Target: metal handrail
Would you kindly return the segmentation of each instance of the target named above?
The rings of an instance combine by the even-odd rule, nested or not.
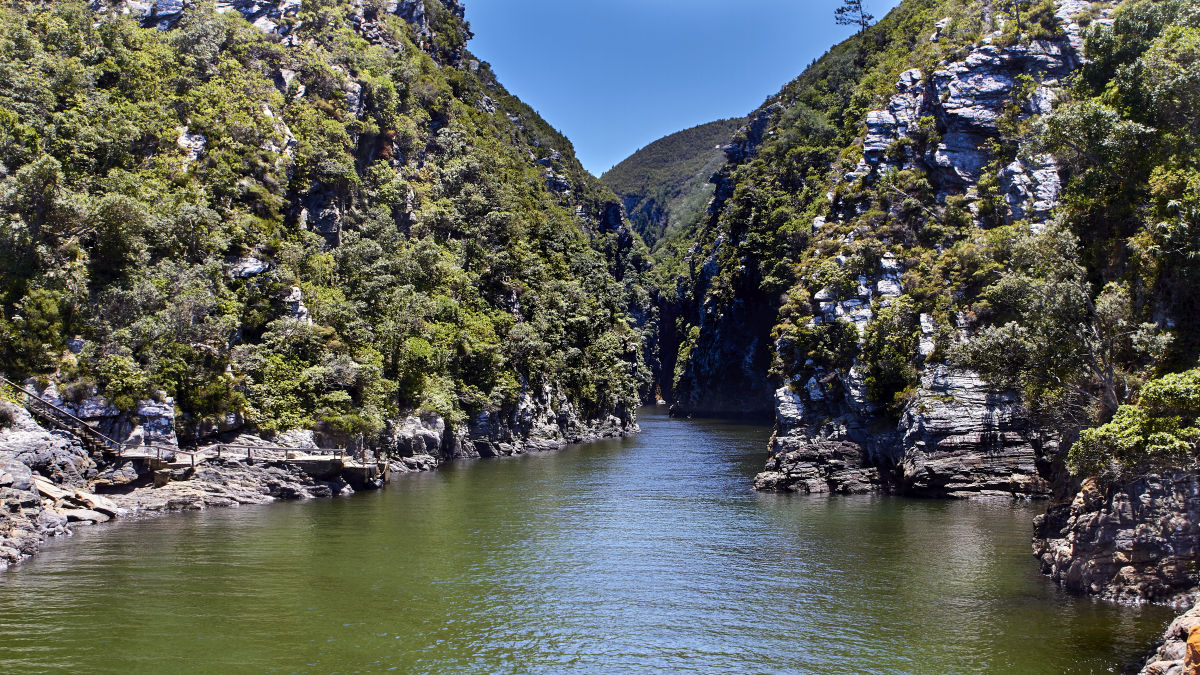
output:
[[[84,420],[48,401],[35,392],[29,390],[0,375],[0,382],[27,396],[26,405],[36,404],[49,409],[48,415],[52,417],[56,415],[76,424],[72,425],[60,419],[56,421],[75,433],[86,432],[116,451],[119,456],[123,456],[127,450],[141,448],[154,451],[160,461],[164,451],[190,456],[193,468],[196,463],[196,458],[203,452],[184,450],[177,447],[157,444],[130,444],[118,442],[95,429]],[[246,450],[248,459],[252,459],[254,450],[282,452],[286,462],[288,452],[301,452],[312,455],[331,455],[344,462],[347,456],[347,450],[338,448],[290,448],[281,446],[249,445],[218,443],[215,448],[219,459],[223,449]]]
[[[76,423],[89,433],[108,445],[119,449],[120,443],[93,428],[87,422],[43,398],[38,394],[23,387],[0,375],[0,383],[5,384],[21,393],[27,396],[27,404],[36,401],[36,403],[46,407],[58,415],[66,418]]]
[[[221,458],[221,452],[225,449],[246,450],[248,459],[253,459],[252,451],[260,450],[283,453],[286,462],[288,452],[301,452],[311,455],[330,455],[335,456],[340,460],[344,461],[347,450],[335,448],[304,448],[258,445],[246,445],[217,443],[217,457]]]

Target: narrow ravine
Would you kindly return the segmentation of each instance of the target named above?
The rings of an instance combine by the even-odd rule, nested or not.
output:
[[[1035,506],[854,497],[757,494],[748,489],[769,432],[765,427],[672,419],[646,408],[637,437],[591,444],[548,455],[451,464],[438,472],[408,476],[381,491],[349,498],[223,509],[76,530],[75,536],[51,541],[37,558],[0,574],[0,662],[13,670],[76,669],[105,672],[204,670],[311,672],[399,671],[406,672],[621,672],[685,669],[695,672],[1101,672],[1138,659],[1172,616],[1168,609],[1123,607],[1070,596],[1039,575],[1027,543]]]

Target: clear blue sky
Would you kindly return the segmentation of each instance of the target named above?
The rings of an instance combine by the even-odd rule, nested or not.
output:
[[[842,0],[462,0],[475,35],[468,48],[491,65],[505,87],[540,113],[545,119],[571,139],[585,168],[598,175],[648,143],[670,133],[720,118],[739,117],[751,112],[833,45],[854,32],[834,23],[834,10]],[[879,18],[900,0],[867,0],[868,10]]]

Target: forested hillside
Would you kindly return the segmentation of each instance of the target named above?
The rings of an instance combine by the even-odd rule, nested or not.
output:
[[[644,247],[623,221],[616,197],[580,167],[569,142],[499,84],[488,67],[467,53],[463,8],[455,2],[171,3],[8,3],[0,14],[0,368],[11,378],[32,376],[70,402],[100,394],[117,410],[129,411],[145,398],[173,398],[184,437],[244,428],[266,432],[315,427],[369,438],[406,414],[437,414],[458,430],[529,424],[531,414],[567,425],[614,416],[629,426],[642,384],[641,338],[628,309],[646,304],[638,281],[647,264]]]
[[[620,196],[634,228],[649,246],[683,228],[690,227],[705,210],[713,193],[712,176],[725,162],[724,147],[745,121],[741,119],[726,119],[701,125],[664,137],[637,151],[601,176],[601,180]]]
[[[854,218],[862,222],[838,222],[830,194],[861,157],[863,127],[868,110],[887,101],[900,74],[921,63],[933,64],[953,54],[962,54],[989,29],[980,22],[993,20],[976,2],[906,2],[869,30],[838,45],[748,117],[748,122],[727,149],[727,162],[719,174],[714,206],[708,217],[660,246],[659,272],[668,304],[679,314],[677,362],[665,372],[673,381],[677,411],[689,414],[745,414],[763,417],[772,414],[774,384],[808,359],[776,358],[775,331],[812,330],[812,343],[824,345],[822,361],[848,366],[858,337],[844,328],[846,321],[806,328],[813,296],[825,285],[844,293],[859,274],[878,261],[887,243],[899,250],[915,240],[889,236],[885,228],[913,228],[888,218],[890,202],[904,201],[879,189],[884,205]],[[846,234],[858,230],[879,232],[848,247],[848,267],[835,262]],[[902,215],[911,220],[929,217],[915,202]],[[929,39],[939,21],[949,15],[937,41]],[[831,222],[827,230],[813,225],[818,218]],[[850,257],[874,242],[866,256]],[[923,199],[933,202],[933,189]]]

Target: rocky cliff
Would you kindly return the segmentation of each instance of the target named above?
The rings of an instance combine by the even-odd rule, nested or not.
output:
[[[1163,644],[1147,660],[1139,675],[1191,675],[1200,669],[1200,609],[1193,609],[1176,618],[1168,627],[1163,636]]]
[[[959,498],[1043,498],[1051,495],[1052,483],[1041,476],[1054,474],[1054,442],[1032,427],[1015,394],[994,392],[977,377],[942,366],[924,375],[925,381],[897,427],[870,421],[880,415],[860,396],[838,392],[814,379],[799,393],[786,386],[776,392],[777,429],[772,440],[766,470],[754,479],[759,490],[854,493],[882,490],[920,496]]]
[[[679,256],[685,267],[677,312],[685,323],[671,387],[677,414],[765,415],[776,398],[768,383],[782,374],[802,397],[812,390],[811,381],[836,379],[833,396],[849,396],[844,408],[863,415],[862,426],[880,426],[880,412],[892,403],[869,389],[866,365],[821,364],[794,354],[787,324],[850,322],[863,336],[880,311],[901,296],[919,297],[913,268],[925,264],[913,250],[947,247],[954,239],[923,235],[930,222],[900,232],[897,221],[933,220],[942,229],[950,218],[968,220],[977,228],[992,227],[980,207],[990,202],[980,185],[997,192],[998,222],[1046,221],[1058,199],[1059,179],[1052,157],[1022,151],[997,166],[1009,128],[1050,111],[1058,84],[1080,65],[1081,21],[1097,20],[1112,7],[1062,1],[1036,38],[1014,39],[1011,25],[986,2],[975,15],[950,7],[899,8],[864,38],[839,46],[749,117],[746,125],[726,148],[727,163],[714,178],[718,186],[706,222],[688,233],[695,244]],[[928,365],[939,367],[960,320],[930,304],[919,325],[928,347],[914,365],[921,370],[938,340],[943,350]],[[839,108],[853,96],[876,99],[882,104],[859,117]],[[890,76],[895,84],[886,95],[877,83]],[[946,304],[965,306],[971,298],[960,295]],[[935,64],[919,68],[902,68],[919,60]],[[854,92],[853,78],[867,82]],[[908,56],[889,50],[904,45]]]
[[[1034,549],[1045,573],[1067,589],[1124,602],[1158,602],[1187,607],[1197,600],[1195,390],[1173,380],[1169,397],[1147,403],[1154,377],[1194,368],[1196,331],[1177,318],[1195,314],[1177,290],[1194,282],[1194,238],[1176,248],[1139,249],[1138,241],[1160,241],[1169,228],[1195,228],[1195,212],[1177,209],[1194,198],[1168,188],[1176,206],[1159,211],[1152,180],[1173,165],[1193,177],[1197,136],[1176,112],[1182,81],[1197,82],[1194,47],[1200,22],[1193,2],[1055,3],[1035,6],[1024,38],[1014,38],[1011,11],[998,4],[981,4],[985,30],[964,40],[953,35],[965,19],[951,13],[929,26],[928,41],[948,47],[934,59],[920,42],[909,43],[920,56],[888,74],[888,91],[852,119],[858,140],[825,157],[833,169],[825,183],[812,182],[807,212],[792,210],[811,230],[793,229],[793,248],[780,257],[792,264],[796,282],[778,304],[773,341],[777,429],[758,489],[812,492],[892,492],[947,497],[1049,497],[1055,502],[1037,522]],[[748,130],[734,154],[725,210],[739,208],[751,231],[739,241],[733,219],[716,240],[739,251],[725,256],[734,306],[741,298],[736,281],[746,271],[757,214],[785,206],[786,190],[805,189],[802,180],[769,194],[770,179],[791,169],[781,157],[782,136],[837,138],[813,105],[793,114],[806,91],[775,99],[765,133]],[[1180,672],[1187,621],[1180,619],[1147,672]],[[1124,342],[1113,321],[1174,344],[1154,353]],[[1049,289],[1071,287],[1083,310],[1075,318],[1053,317],[1072,300]],[[1038,320],[1050,328],[1040,339],[1029,339]],[[1170,86],[1152,73],[1173,72]],[[857,91],[856,103],[880,93]],[[705,348],[704,323],[694,345]]]
[[[1015,125],[1029,125],[1052,109],[1058,87],[1081,63],[1081,3],[1062,2],[1039,37],[1017,41],[985,4],[983,30],[972,38],[962,34],[972,19],[950,11],[919,29],[914,16],[888,16],[906,28],[889,28],[888,37],[913,29],[912,42],[944,59],[932,66],[902,70],[880,106],[863,114],[858,139],[838,158],[830,156],[828,182],[797,186],[812,224],[791,235],[791,249],[783,258],[798,282],[780,296],[764,292],[770,278],[760,260],[758,274],[750,274],[756,235],[729,215],[744,217],[753,179],[779,165],[781,137],[825,134],[805,100],[814,86],[801,78],[759,111],[727,151],[730,159],[713,205],[716,236],[691,290],[704,301],[696,316],[693,341],[684,350],[675,392],[681,412],[760,411],[764,404],[763,383],[782,376],[783,384],[772,396],[778,426],[767,471],[755,482],[762,489],[859,491],[886,488],[920,495],[962,497],[1045,497],[1062,474],[1055,439],[1036,429],[1015,393],[994,388],[975,374],[948,365],[945,356],[972,333],[975,318],[969,308],[978,287],[968,282],[939,299],[937,289],[924,288],[938,257],[964,232],[1032,221],[1035,230],[1050,218],[1059,198],[1060,178],[1053,158],[1041,152],[1003,150]],[[952,235],[944,226],[956,218],[964,230]],[[1090,7],[1099,22],[1112,5]],[[814,79],[836,66],[816,64]],[[723,260],[740,261],[740,267],[723,267]],[[887,62],[897,70],[904,59]]]
[[[1200,477],[1189,471],[1142,477],[1123,485],[1108,484],[1088,478],[1072,501],[1056,503],[1035,520],[1034,554],[1040,559],[1043,572],[1066,588],[1119,601],[1164,603],[1187,608],[1197,601],[1200,590]]]
[[[97,464],[72,436],[63,432],[50,432],[40,426],[21,408],[0,400],[0,411],[7,423],[7,428],[0,428],[0,569],[36,553],[46,537],[70,534],[71,523],[107,521],[118,512],[116,507],[106,500],[90,494],[89,484],[98,474]],[[54,509],[54,500],[45,501],[42,489],[55,491],[63,497]]]
[[[75,528],[165,512],[266,503],[278,500],[320,498],[354,493],[350,485],[338,475],[314,475],[294,464],[268,459],[251,460],[244,457],[209,458],[196,466],[169,470],[171,481],[143,461],[111,456],[90,455],[70,432],[45,430],[21,407],[0,400],[0,410],[8,425],[0,430],[0,530],[0,570],[37,553],[46,538],[70,535]],[[435,457],[419,455],[393,459],[393,473],[434,469],[439,461]],[[234,439],[239,444],[265,444],[261,439],[245,436]],[[294,447],[305,447],[303,438],[282,439]]]

